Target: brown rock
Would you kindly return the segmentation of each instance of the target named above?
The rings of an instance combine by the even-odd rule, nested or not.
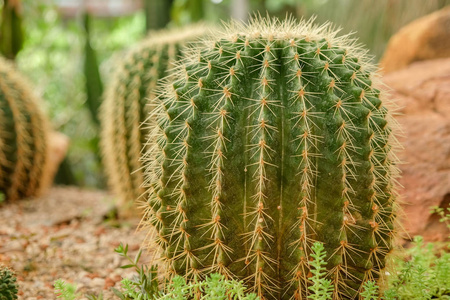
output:
[[[380,65],[384,73],[387,73],[404,68],[413,62],[418,61],[434,59],[439,58],[450,57],[450,5],[436,12],[416,20],[412,22],[404,27],[390,39],[384,55],[381,60]]]
[[[415,63],[403,70],[386,75],[383,81],[392,89],[392,98],[397,99],[400,106],[400,114],[397,118],[405,135],[399,139],[405,148],[399,155],[400,159],[403,163],[400,167],[402,172],[400,183],[405,187],[400,190],[401,198],[406,202],[403,207],[405,211],[404,225],[411,236],[422,235],[427,241],[445,240],[449,233],[444,224],[439,222],[439,217],[430,213],[430,207],[437,206],[445,208],[449,207],[450,197],[450,59],[440,59]]]
[[[48,153],[49,159],[46,172],[46,175],[43,181],[41,189],[41,193],[45,193],[51,186],[53,182],[54,177],[57,171],[60,164],[65,157],[67,153],[69,145],[69,138],[65,135],[61,133],[55,131],[49,133],[49,139]]]

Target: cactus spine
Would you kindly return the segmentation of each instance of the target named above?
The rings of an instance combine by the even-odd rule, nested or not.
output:
[[[184,30],[176,29],[152,34],[144,41],[129,52],[120,64],[114,77],[107,88],[106,94],[101,110],[101,123],[102,127],[101,146],[110,186],[120,198],[122,208],[125,212],[144,192],[142,185],[144,177],[140,158],[141,150],[145,144],[148,132],[146,127],[139,126],[147,118],[152,102],[155,97],[155,90],[158,79],[166,76],[168,71],[180,56],[182,47],[188,42],[192,42],[206,33],[206,28],[199,25]]]
[[[147,209],[142,225],[156,232],[155,238],[147,240],[158,244],[168,279],[176,273],[195,280],[211,272],[218,272],[233,278],[245,279],[250,287],[262,298],[289,299],[307,299],[310,269],[308,260],[313,242],[322,241],[327,252],[327,268],[334,287],[334,299],[354,299],[365,281],[379,279],[385,266],[386,256],[393,248],[396,197],[395,191],[396,159],[392,152],[395,142],[388,103],[374,86],[375,72],[364,52],[348,36],[338,37],[329,25],[317,27],[308,22],[283,21],[257,19],[247,26],[232,23],[223,34],[208,39],[180,64],[174,78],[161,88],[158,107],[152,111],[148,124],[152,131],[146,165],[149,196]]]
[[[0,58],[0,192],[4,193],[7,200],[15,200],[20,198],[38,195],[44,183],[48,178],[46,170],[48,157],[47,152],[47,145],[48,123],[41,111],[38,102],[33,93],[10,63]]]
[[[18,299],[18,286],[16,282],[17,280],[15,275],[13,271],[8,268],[1,265],[0,266],[0,300],[13,300]]]

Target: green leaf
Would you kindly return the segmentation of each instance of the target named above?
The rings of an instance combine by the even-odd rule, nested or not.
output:
[[[127,300],[128,298],[121,292],[115,288],[111,288],[111,291],[118,297],[122,300]]]
[[[120,266],[120,268],[124,269],[131,268],[135,266],[134,264],[127,264],[129,265]]]
[[[141,248],[135,258],[134,263],[137,264],[138,264],[139,261],[142,253],[142,249]]]

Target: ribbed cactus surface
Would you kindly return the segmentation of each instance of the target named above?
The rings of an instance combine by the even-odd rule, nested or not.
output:
[[[396,197],[394,190],[396,173],[393,128],[387,101],[376,85],[375,67],[369,63],[364,51],[349,37],[338,37],[328,25],[317,27],[310,22],[279,21],[259,19],[247,26],[232,24],[222,34],[209,38],[181,63],[173,79],[161,88],[159,104],[147,122],[152,132],[148,143],[152,145],[146,156],[149,204],[143,224],[155,229],[156,235],[152,241],[159,245],[167,276],[182,274],[192,281],[213,271],[244,280],[262,299],[307,299],[311,276],[309,260],[312,244],[316,241],[322,242],[328,255],[327,266],[334,290],[334,299],[355,298],[366,280],[378,280],[385,267],[386,256],[393,248]]]
[[[0,192],[5,194],[7,200],[13,200],[38,194],[44,181],[49,179],[46,172],[47,163],[48,124],[46,119],[40,110],[39,103],[32,90],[9,62],[0,58]]]
[[[18,286],[16,282],[17,280],[15,275],[13,271],[8,268],[1,265],[0,266],[0,300],[14,300],[18,298],[17,294],[18,292]]]
[[[148,132],[146,127],[139,126],[147,118],[152,102],[155,97],[155,88],[159,79],[166,76],[181,54],[182,47],[189,42],[193,42],[207,32],[205,28],[201,25],[185,29],[176,29],[168,31],[155,32],[134,48],[130,50],[119,64],[114,76],[107,89],[105,98],[101,110],[101,119],[102,127],[101,146],[104,158],[104,162],[110,185],[119,197],[123,210],[131,209],[132,204],[145,192],[141,187],[144,177],[140,160],[141,150],[145,144]]]

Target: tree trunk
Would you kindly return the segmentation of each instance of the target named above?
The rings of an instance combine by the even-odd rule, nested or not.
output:
[[[173,0],[145,0],[144,3],[145,7],[146,21],[146,31],[163,28],[170,22],[170,12]]]
[[[4,0],[4,5],[3,5],[1,22],[0,27],[0,51],[5,57],[9,59],[14,60],[18,52],[22,49],[24,37],[23,34],[22,21],[21,8],[21,4],[20,0]]]

